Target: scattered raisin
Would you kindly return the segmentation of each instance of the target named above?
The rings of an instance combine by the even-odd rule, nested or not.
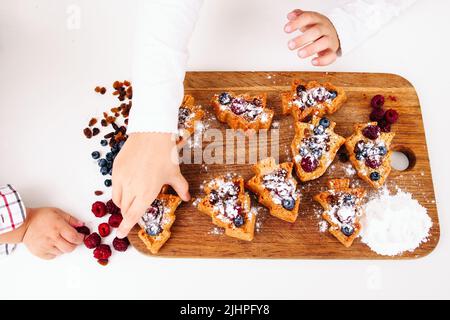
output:
[[[115,133],[116,132],[111,132],[107,134],[103,137],[106,139],[109,139],[113,137],[114,137]]]
[[[95,88],[95,92],[98,93],[100,93],[101,89],[101,87],[97,86]]]
[[[84,134],[86,138],[90,139],[91,137],[92,139],[92,132],[90,128],[85,128],[83,131]]]
[[[94,192],[96,196],[100,196],[103,195],[103,191],[98,190]]]
[[[97,136],[100,132],[100,130],[99,129],[95,127],[94,129],[93,127],[92,134],[93,136]]]
[[[101,120],[101,124],[103,127],[107,127],[108,125],[107,121],[104,119]]]
[[[100,90],[100,94],[104,95],[106,92],[107,91],[105,87],[102,87]]]
[[[95,118],[91,118],[91,121],[90,119],[88,126],[89,124],[89,128],[90,127],[94,126],[97,122],[97,119]]]
[[[131,85],[130,81],[126,80],[124,80],[123,84],[128,87]]]

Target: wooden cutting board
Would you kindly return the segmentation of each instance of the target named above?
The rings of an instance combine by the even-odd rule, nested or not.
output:
[[[290,160],[289,147],[293,137],[293,120],[291,116],[282,116],[280,110],[280,93],[289,90],[292,78],[307,80],[329,81],[338,86],[344,87],[348,96],[348,101],[339,111],[328,117],[337,123],[336,132],[345,137],[351,135],[353,124],[367,122],[370,111],[370,99],[377,94],[383,94],[386,98],[386,108],[395,108],[400,114],[400,120],[393,128],[396,134],[393,144],[393,149],[404,153],[409,157],[410,165],[406,171],[392,171],[387,182],[388,189],[394,190],[397,186],[404,191],[412,193],[413,197],[426,207],[433,222],[429,241],[414,251],[395,257],[384,257],[373,252],[357,238],[352,247],[346,248],[327,232],[319,232],[320,206],[311,199],[313,195],[324,189],[326,182],[329,178],[348,177],[368,189],[369,195],[374,192],[354,174],[349,173],[350,163],[343,163],[337,157],[325,174],[317,180],[301,184],[302,192],[299,217],[293,225],[269,215],[266,209],[260,207],[257,222],[257,229],[254,240],[250,242],[241,241],[226,236],[213,226],[210,218],[198,211],[191,202],[182,204],[177,211],[177,219],[172,228],[172,237],[156,256],[173,257],[225,258],[281,258],[304,259],[406,259],[422,257],[430,253],[437,245],[440,234],[439,223],[419,99],[413,86],[404,78],[391,74],[346,73],[280,72],[192,72],[187,74],[185,82],[186,93],[194,96],[197,104],[201,104],[207,112],[204,123],[211,128],[217,128],[223,131],[228,127],[217,121],[209,106],[209,102],[213,94],[226,91],[258,93],[268,92],[268,106],[275,110],[274,123],[279,125],[279,148],[280,162]],[[229,172],[241,174],[246,180],[252,176],[251,163],[238,165],[206,164],[185,164],[180,167],[190,186],[191,195],[194,200],[203,195],[200,186],[204,181]],[[132,244],[137,250],[145,254],[151,255],[137,236],[138,227],[135,227],[129,237]],[[235,150],[239,153],[245,153],[256,146],[247,144],[244,150]],[[258,206],[253,197],[253,205]]]

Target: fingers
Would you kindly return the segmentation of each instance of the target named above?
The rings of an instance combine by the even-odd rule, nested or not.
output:
[[[62,226],[60,233],[61,236],[68,242],[74,245],[78,245],[82,243],[84,239],[84,235],[80,233],[79,233],[72,227],[68,225],[64,226]]]
[[[80,227],[84,225],[84,222],[83,222],[79,220],[67,213],[61,210],[59,210],[57,209],[65,221],[71,226],[75,228],[76,227]]]
[[[49,256],[48,259],[52,259],[63,254],[63,252],[55,246],[51,246],[46,252],[41,255],[45,260],[45,256]]]
[[[122,191],[122,187],[120,183],[113,183],[112,198],[112,199],[114,203],[117,207],[121,208]],[[116,181],[114,178],[112,179],[115,181]]]
[[[294,10],[289,13],[288,13],[287,18],[290,22],[291,21],[295,19],[301,14],[305,12],[300,9],[296,9]]]
[[[189,184],[188,183],[181,173],[178,173],[173,179],[170,183],[170,184],[174,189],[180,198],[185,202],[190,200],[189,188]]]
[[[123,219],[116,233],[118,238],[125,238],[130,231],[143,215],[149,206],[153,201],[156,197],[157,193],[156,193],[151,197],[145,197],[145,201],[143,198],[135,198],[131,206],[125,214]]]
[[[312,43],[301,49],[298,53],[299,57],[303,58],[307,58],[311,56],[320,52],[322,52],[328,49],[330,49],[330,41],[328,37],[323,37],[318,40]]]
[[[331,50],[327,50],[319,53],[319,57],[315,58],[312,60],[312,64],[315,66],[325,66],[329,65],[334,62],[337,58],[337,54]]]
[[[132,194],[130,193],[123,194],[120,208],[123,214],[127,212],[131,206],[134,201],[136,197]]]
[[[289,41],[288,46],[291,50],[294,50],[302,47],[308,44],[309,43],[313,42],[322,37],[322,33],[319,27],[313,27],[309,29],[308,29],[305,33]]]
[[[66,241],[61,235],[56,242],[55,245],[56,248],[63,253],[69,253],[73,251],[76,247],[77,246],[73,244]]]
[[[301,30],[306,27],[317,23],[320,21],[320,17],[318,14],[311,12],[302,12],[297,18],[291,21],[290,21],[286,24],[284,29],[286,33],[291,33],[297,30]]]

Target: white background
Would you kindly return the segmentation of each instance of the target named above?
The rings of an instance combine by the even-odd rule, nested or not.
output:
[[[450,2],[443,0],[428,1],[420,0],[413,7],[354,52],[324,70],[399,73],[414,84],[420,96],[428,142],[441,226],[441,240],[436,250],[428,257],[413,261],[317,261],[295,260],[224,260],[148,258],[131,249],[126,254],[115,254],[106,268],[97,264],[89,251],[81,247],[73,253],[50,262],[36,259],[22,246],[12,256],[0,261],[0,298],[230,298],[450,298],[450,258],[448,181],[450,181],[448,140],[449,94],[449,46],[448,41]],[[93,224],[90,205],[94,199],[93,192],[101,182],[95,165],[89,156],[93,148],[83,137],[82,129],[89,117],[115,105],[112,100],[94,93],[93,89],[97,84],[110,85],[114,80],[130,78],[131,23],[134,15],[131,1],[112,0],[78,1],[24,0],[14,1],[0,0],[0,183],[13,183],[20,191],[28,206],[58,206]],[[239,0],[206,0],[191,45],[190,70],[313,70],[309,62],[301,61],[287,47],[288,36],[282,31],[287,13],[295,7],[314,10],[336,5],[339,1]],[[79,11],[79,28],[71,17]]]

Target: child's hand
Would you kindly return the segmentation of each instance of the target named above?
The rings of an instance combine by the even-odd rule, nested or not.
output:
[[[83,242],[84,235],[77,232],[75,228],[84,224],[66,213],[56,208],[39,208],[37,209],[27,209],[27,218],[25,222],[25,230],[23,242],[31,253],[43,259],[52,259],[64,253],[72,252],[77,246]]]
[[[190,197],[188,190],[189,187],[187,182],[181,174],[178,162],[178,154],[175,142],[170,133],[132,133],[115,160],[113,168],[113,200],[116,205],[121,208],[122,212],[124,218],[117,231],[117,236],[120,238],[126,237],[129,232],[144,214],[153,201],[157,196],[163,185],[168,184],[172,186],[181,198],[185,201],[189,201]]]
[[[297,30],[301,30],[302,34],[288,42],[289,49],[294,50],[299,49],[298,52],[299,57],[306,58],[317,54],[317,57],[312,60],[312,64],[315,66],[325,66],[334,62],[337,58],[337,53],[340,47],[340,42],[335,28],[329,19],[325,16],[315,12],[306,12],[298,9],[289,13],[287,17],[289,21],[284,28],[285,32],[291,33]]]

